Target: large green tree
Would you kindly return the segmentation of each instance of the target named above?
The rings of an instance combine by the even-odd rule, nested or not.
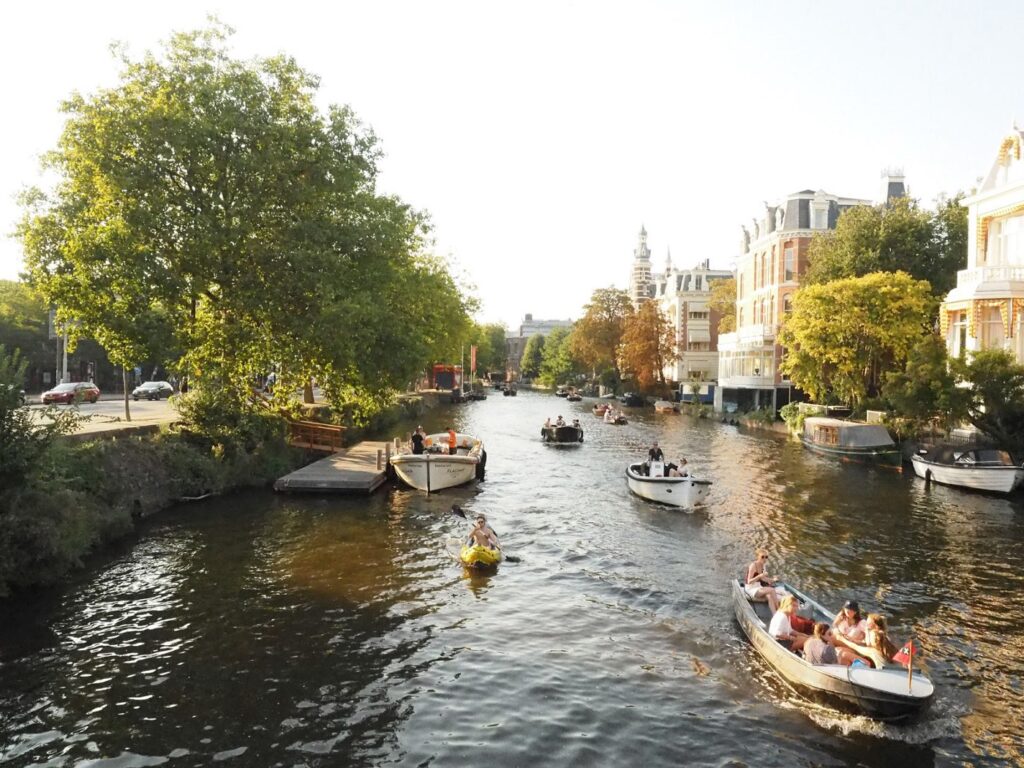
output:
[[[545,337],[541,334],[537,333],[530,337],[525,344],[520,361],[520,371],[524,377],[534,378],[539,375],[543,359],[543,355],[546,344]]]
[[[937,334],[929,333],[921,337],[909,352],[905,366],[902,370],[891,371],[886,374],[883,393],[896,415],[909,421],[916,432],[928,426],[936,419],[947,430],[966,419],[968,395],[967,389],[957,386],[955,376],[949,364],[945,343]]]
[[[655,301],[647,301],[640,306],[639,310],[627,319],[620,349],[620,366],[624,374],[634,379],[641,391],[651,391],[656,383],[665,384],[664,368],[676,359],[674,327]]]
[[[1018,363],[1013,355],[1003,350],[992,349],[972,353],[967,359],[955,359],[950,362],[958,381],[968,391],[967,418],[979,430],[993,439],[999,445],[1015,454],[1018,461],[1024,458],[1024,366]]]
[[[571,343],[574,357],[595,373],[612,368],[619,379],[618,354],[627,320],[633,313],[632,303],[627,293],[620,289],[607,288],[595,290],[590,301],[584,308],[584,315],[574,326]]]
[[[718,330],[720,334],[729,333],[736,330],[736,293],[737,287],[735,278],[712,281],[708,305],[710,310],[720,316]]]
[[[841,279],[824,284],[804,286],[794,296],[793,311],[780,333],[779,341],[787,349],[780,369],[789,375],[795,385],[816,399],[822,401],[831,395],[856,407],[865,397],[878,395],[884,373],[903,369],[909,351],[929,329],[929,319],[934,313],[935,300],[926,281],[916,280],[904,272],[879,272],[860,277]]]
[[[552,386],[573,380],[579,372],[579,365],[573,356],[571,342],[571,330],[566,328],[556,328],[546,337],[542,352],[542,359],[540,369],[540,381],[548,386]]]
[[[131,364],[154,349],[152,318],[172,332],[166,346],[181,351],[180,371],[245,403],[251,379],[277,366],[286,392],[315,376],[333,401],[373,409],[421,368],[466,337],[472,305],[440,262],[424,255],[425,219],[396,198],[375,190],[379,152],[374,134],[362,128],[349,108],[316,106],[318,80],[286,56],[241,61],[228,55],[226,27],[218,27],[174,36],[163,52],[133,61],[124,56],[120,84],[87,96],[75,95],[63,105],[68,118],[58,147],[45,162],[60,180],[51,196],[35,191],[25,197],[26,213],[20,229],[30,278],[64,318],[78,321],[76,333],[96,338],[119,364]]]
[[[966,265],[966,236],[967,212],[960,203],[962,195],[941,202],[935,213],[921,209],[915,201],[907,198],[899,198],[886,205],[853,207],[841,215],[834,230],[816,234],[808,250],[809,268],[803,279],[803,284],[821,284],[837,279],[862,276],[874,272],[905,272],[917,279],[928,280],[936,296],[945,296],[955,283],[956,271]]]

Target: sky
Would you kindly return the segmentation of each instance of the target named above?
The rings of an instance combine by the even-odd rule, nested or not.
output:
[[[134,56],[159,48],[172,32],[201,28],[212,14],[236,30],[230,45],[239,58],[287,53],[321,79],[319,105],[348,104],[379,138],[384,154],[378,188],[431,215],[433,247],[480,300],[479,320],[517,328],[526,312],[538,319],[577,319],[595,288],[627,287],[639,228],[646,226],[654,271],[662,271],[668,250],[676,267],[735,265],[742,225],[763,214],[765,204],[807,187],[849,197],[879,199],[882,168],[902,167],[912,195],[930,208],[937,196],[971,189],[989,168],[1015,118],[1024,123],[1020,49],[1024,3],[873,0],[839,4],[807,0],[684,2],[531,2],[443,2],[384,0],[276,3],[178,0],[173,2],[58,2],[5,4],[0,11],[0,82],[5,115],[0,128],[0,278],[15,279],[23,266],[20,243],[10,236],[21,213],[15,198],[24,188],[48,183],[39,173],[39,155],[55,147],[63,124],[60,102],[75,91],[87,94],[118,83],[110,42],[124,42]]]

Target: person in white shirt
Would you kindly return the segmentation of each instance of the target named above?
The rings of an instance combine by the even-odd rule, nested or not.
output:
[[[786,647],[793,651],[800,651],[808,638],[806,634],[793,630],[790,618],[797,610],[797,601],[793,595],[787,594],[780,601],[778,610],[774,615],[769,626],[769,634]]]

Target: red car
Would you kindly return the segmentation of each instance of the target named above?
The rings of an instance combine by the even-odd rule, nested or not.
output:
[[[92,382],[75,382],[61,384],[42,394],[42,404],[63,403],[70,404],[85,401],[95,403],[99,399],[100,391]]]

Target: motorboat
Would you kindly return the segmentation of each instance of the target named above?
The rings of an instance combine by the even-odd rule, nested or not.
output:
[[[570,392],[568,388],[560,384],[556,389],[555,396],[560,397],[568,397]]]
[[[934,481],[942,484],[995,493],[1009,494],[1024,484],[1024,467],[1015,463],[1008,452],[995,449],[945,445],[921,450],[910,458],[916,474],[927,481]]]
[[[652,501],[678,507],[692,508],[706,499],[710,491],[711,481],[688,477],[664,477],[664,464],[660,462],[650,462],[650,475],[645,472],[644,463],[637,463],[629,465],[626,470],[627,483],[631,491],[642,498]]]
[[[858,714],[881,720],[894,721],[911,719],[925,710],[933,699],[934,686],[921,670],[914,669],[911,676],[905,666],[889,666],[882,669],[857,666],[812,664],[780,643],[767,632],[771,617],[767,602],[748,598],[740,578],[731,582],[732,597],[737,620],[750,642],[767,663],[789,683],[810,697]],[[789,584],[779,584],[788,592],[794,595],[801,603],[800,615],[832,625],[835,615]]]
[[[801,440],[808,449],[846,461],[873,464],[902,471],[902,454],[884,425],[849,421],[827,417],[806,417],[804,423]]]
[[[570,425],[547,425],[541,428],[541,435],[544,442],[558,444],[577,444],[582,443],[584,439],[584,435],[582,427],[575,424]]]
[[[427,435],[423,442],[425,449],[423,453],[417,454],[407,451],[399,452],[391,457],[390,462],[399,478],[409,486],[428,493],[468,483],[474,479],[483,479],[486,462],[486,454],[482,442],[472,435],[456,433],[457,454],[449,455],[449,436],[447,432]]]
[[[655,411],[661,413],[672,413],[676,411],[676,405],[670,401],[662,400],[657,400],[654,404]]]
[[[608,408],[603,415],[603,420],[605,424],[620,425],[624,425],[628,424],[628,420],[623,415],[615,413],[613,409]]]
[[[504,387],[503,394],[505,396],[511,396],[513,397],[517,395],[517,386],[513,384],[509,384]]]
[[[575,389],[571,389],[566,397],[567,401],[575,402],[579,402],[583,399],[581,394],[577,391]]]
[[[622,395],[619,399],[622,405],[629,407],[640,407],[646,404],[643,396],[637,393],[627,392]]]

